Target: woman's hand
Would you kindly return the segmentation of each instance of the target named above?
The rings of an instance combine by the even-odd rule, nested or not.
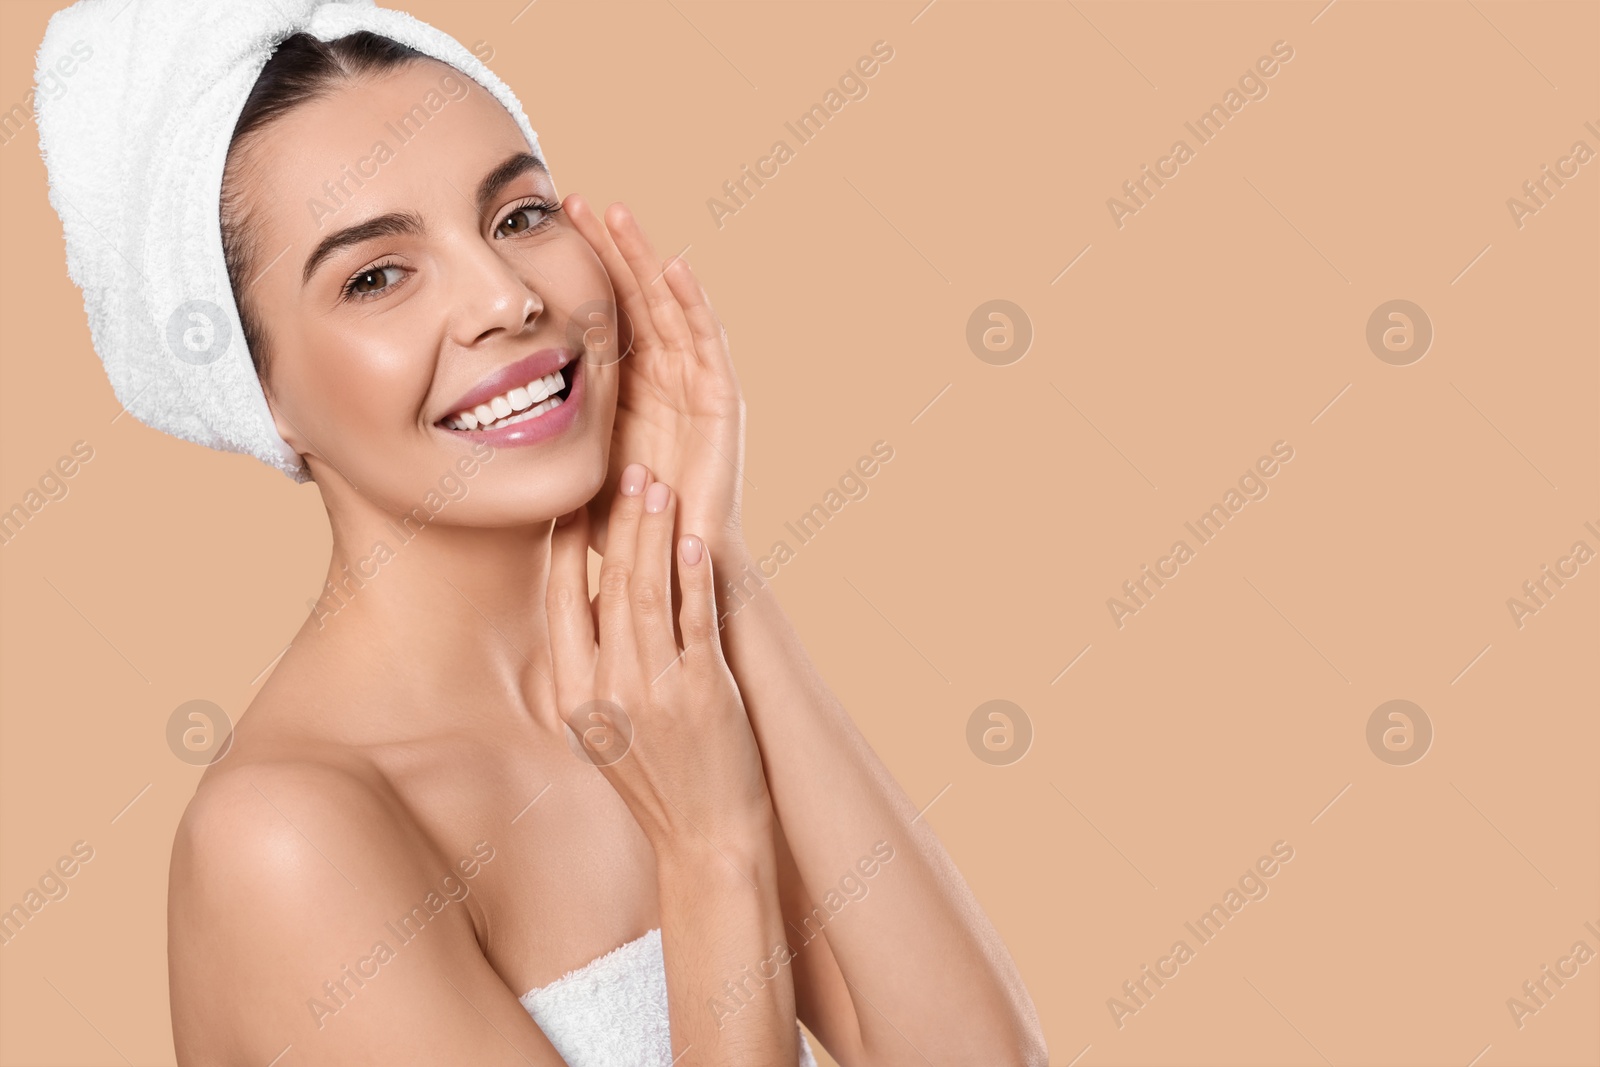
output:
[[[679,257],[663,263],[631,212],[620,202],[608,208],[604,224],[582,197],[574,194],[564,200],[569,218],[594,249],[608,273],[620,311],[608,358],[621,357],[618,401],[607,484],[589,505],[591,544],[604,556],[609,535],[608,515],[624,462],[641,462],[681,495],[682,528],[698,532],[719,562],[735,559],[744,548],[740,511],[742,485],[745,408],[722,325],[689,265]]]
[[[609,510],[610,532],[594,605],[587,596],[588,509],[580,507],[553,530],[547,601],[557,700],[583,749],[621,796],[654,849],[673,1059],[712,1067],[796,1063],[799,1036],[778,885],[775,820],[757,745],[737,687],[722,656],[712,584],[712,561],[699,537],[692,534],[677,539],[682,647],[674,634],[672,606],[675,495],[664,482],[652,482],[643,464],[629,464]],[[723,992],[759,971],[737,1000]]]
[[[665,482],[650,482],[648,468],[633,462],[624,471],[610,510],[610,533],[593,606],[587,590],[588,514],[580,507],[553,530],[547,602],[558,705],[587,754],[621,795],[658,854],[703,850],[706,840],[734,858],[771,848],[772,809],[756,741],[719,642],[710,559],[699,536],[688,534],[677,540],[682,648],[673,630],[672,590],[676,496]]]

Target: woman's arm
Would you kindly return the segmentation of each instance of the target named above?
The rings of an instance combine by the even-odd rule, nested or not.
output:
[[[740,517],[745,410],[724,327],[689,265],[679,255],[663,262],[629,210],[612,204],[602,221],[579,194],[566,197],[567,214],[608,270],[627,337],[612,459],[644,461],[682,493],[682,528],[704,535],[720,575],[747,586],[746,603],[729,614],[721,639],[754,727],[779,825],[778,862],[784,876],[801,1014],[840,1060],[852,1066],[867,1063],[1045,1063],[1044,1045],[1035,1011],[1012,960],[941,844],[870,747],[814,669],[801,643],[745,552]],[[828,919],[826,935],[812,936],[823,916],[807,925],[803,895],[824,904],[843,879],[871,877],[871,895]],[[609,497],[603,494],[590,504],[593,547],[606,554]],[[879,843],[893,858],[886,864],[875,858]]]
[[[676,1065],[794,1064],[798,1059],[798,1034],[792,982],[785,963],[783,920],[778,897],[776,862],[769,839],[736,851],[727,843],[685,840],[657,853],[658,887],[674,1056]]]
[[[1011,956],[948,854],[818,673],[790,622],[739,541],[711,547],[720,572],[722,642],[760,746],[775,811],[799,876],[816,903],[853,871],[862,882],[859,861],[880,840],[888,843],[894,856],[867,883],[870,895],[839,910],[816,947],[825,943],[837,965],[806,946],[796,956],[796,996],[801,1005],[839,1005],[846,990],[855,1010],[858,1038],[826,1010],[805,1020],[844,1065],[899,1063],[1043,1065],[1047,1056],[1038,1016]]]
[[[798,1030],[780,906],[772,808],[755,739],[717,639],[711,561],[698,537],[683,537],[674,553],[675,494],[637,463],[625,470],[609,510],[609,534],[594,607],[588,598],[587,557],[589,540],[587,508],[580,508],[553,530],[547,600],[558,702],[573,729],[635,817],[655,853],[675,1065],[795,1064],[798,1056]],[[674,555],[682,598],[680,650],[672,614]],[[626,749],[617,752],[618,737],[629,737]]]

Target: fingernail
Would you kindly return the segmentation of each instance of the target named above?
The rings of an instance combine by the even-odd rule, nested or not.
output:
[[[645,511],[651,513],[658,513],[666,507],[670,493],[666,483],[659,481],[651,483],[645,495]]]
[[[623,472],[620,485],[621,494],[628,496],[637,495],[643,490],[646,473],[646,469],[643,464],[634,463],[627,466]]]
[[[691,566],[699,563],[703,553],[703,545],[700,539],[694,535],[686,535],[680,539],[680,555],[684,563]]]

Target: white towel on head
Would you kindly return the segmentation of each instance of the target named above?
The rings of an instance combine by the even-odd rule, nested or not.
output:
[[[402,12],[378,8],[369,0],[81,0],[52,16],[38,54],[35,97],[36,123],[48,172],[50,201],[63,221],[69,276],[82,288],[91,335],[120,405],[149,426],[210,447],[253,455],[302,482],[310,477],[300,458],[277,433],[246,347],[223,256],[219,215],[222,173],[234,125],[263,66],[283,38],[300,31],[327,41],[367,29],[451,65],[490,92],[517,121],[534,155],[543,159],[535,133],[511,89],[454,38]]]

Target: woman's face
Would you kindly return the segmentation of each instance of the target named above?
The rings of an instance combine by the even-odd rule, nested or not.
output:
[[[420,60],[346,85],[273,121],[244,151],[239,177],[255,277],[239,286],[267,338],[267,390],[279,433],[307,460],[332,509],[351,491],[392,515],[424,508],[438,523],[484,526],[516,525],[561,514],[587,502],[603,484],[617,392],[617,361],[600,342],[616,337],[615,298],[599,257],[561,211],[551,177],[533,163],[516,122],[484,88],[445,64]]]

